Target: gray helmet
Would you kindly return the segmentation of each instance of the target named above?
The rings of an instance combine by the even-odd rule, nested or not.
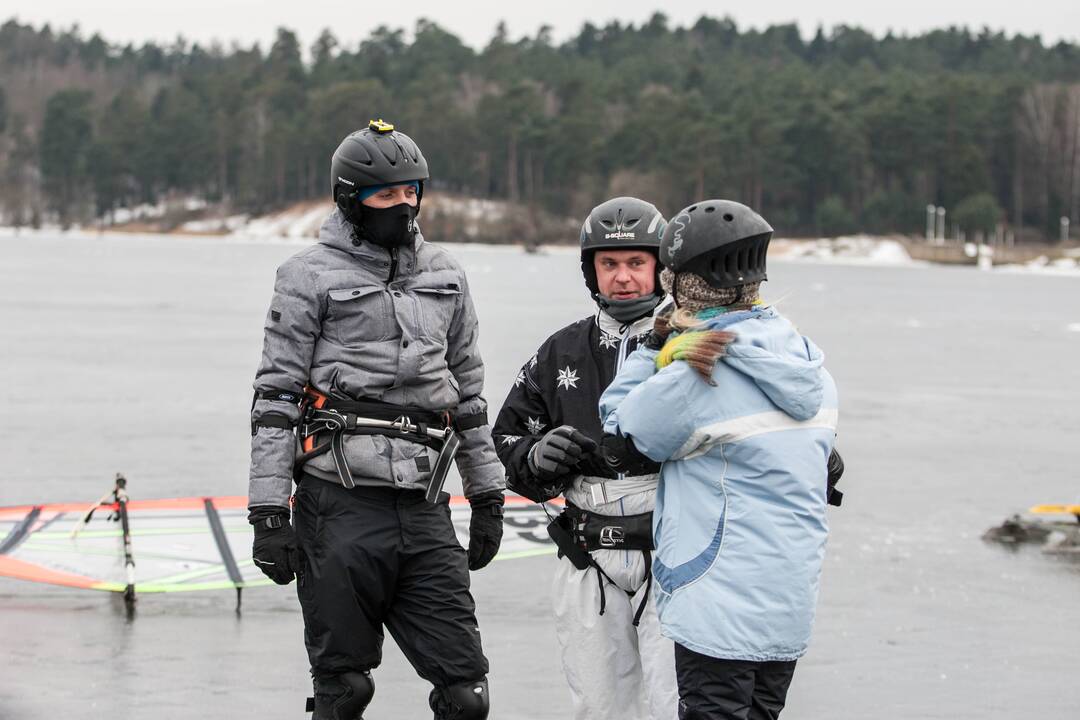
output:
[[[429,178],[427,162],[416,143],[406,135],[394,130],[394,126],[381,120],[372,120],[366,128],[353,132],[344,139],[332,156],[331,167],[331,184],[333,200],[348,217],[359,190],[373,186],[401,184],[416,181],[418,185],[418,200],[422,197],[423,183]]]
[[[651,203],[633,197],[617,197],[598,205],[589,213],[582,226],[580,238],[580,252],[581,266],[586,285],[594,299],[604,307],[602,297],[599,292],[594,262],[595,251],[603,249],[616,250],[645,249],[657,256],[666,223],[659,210]],[[657,264],[654,292],[659,300],[664,296],[660,286],[659,277],[660,265],[659,260]]]
[[[660,245],[660,262],[675,273],[692,273],[701,277],[713,288],[730,288],[766,280],[766,256],[773,229],[764,219],[749,207],[733,201],[716,199],[702,201],[688,207],[677,214],[667,226]]]

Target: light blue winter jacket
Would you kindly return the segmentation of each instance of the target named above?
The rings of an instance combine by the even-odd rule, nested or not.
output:
[[[654,570],[659,614],[664,634],[695,652],[718,658],[762,661],[798,659],[806,650],[811,632],[828,527],[826,517],[826,463],[834,442],[838,408],[835,384],[822,365],[823,353],[774,309],[765,308],[722,315],[709,321],[708,328],[732,330],[737,336],[712,374],[716,386],[709,386],[696,371],[680,360],[656,372],[656,351],[640,348],[626,362],[599,402],[605,432],[626,434],[645,455],[663,463],[654,518]]]

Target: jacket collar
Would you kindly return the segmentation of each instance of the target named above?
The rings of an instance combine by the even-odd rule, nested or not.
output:
[[[598,310],[596,317],[596,322],[601,331],[606,334],[621,337],[626,333],[631,338],[649,331],[653,325],[654,314],[647,315],[629,324],[622,323],[616,320],[603,310]]]

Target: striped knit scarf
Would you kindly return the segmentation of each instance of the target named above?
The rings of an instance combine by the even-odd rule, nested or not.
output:
[[[734,340],[735,336],[732,332],[718,330],[692,330],[670,336],[655,359],[657,369],[662,369],[675,361],[684,361],[700,374],[705,381],[711,385],[716,385],[712,378],[712,371],[718,361],[725,353],[727,345]]]

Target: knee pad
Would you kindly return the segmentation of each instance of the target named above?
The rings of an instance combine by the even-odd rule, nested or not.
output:
[[[368,671],[361,672],[348,672],[335,675],[315,675],[314,680],[314,698],[309,698],[307,710],[314,713],[311,720],[363,720],[362,714],[374,696],[374,684]]]
[[[435,687],[429,697],[429,704],[435,714],[435,720],[487,720],[489,709],[489,696],[487,679],[460,683],[444,687]]]

